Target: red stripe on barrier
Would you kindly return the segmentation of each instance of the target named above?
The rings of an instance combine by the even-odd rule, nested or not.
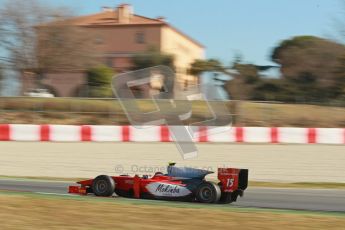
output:
[[[243,142],[244,140],[243,135],[244,137],[243,132],[243,127],[236,127],[235,131],[236,141],[237,142]]]
[[[160,132],[161,142],[170,142],[170,135],[169,128],[166,126],[161,126],[160,128]]]
[[[127,142],[131,141],[130,140],[130,127],[128,126],[122,126],[122,141]]]
[[[91,127],[87,125],[83,125],[82,127],[81,125],[81,140],[84,141],[91,141],[92,135],[91,131]]]
[[[279,131],[278,133],[278,128],[274,127],[273,127],[270,129],[271,143],[278,143],[279,141],[279,137],[278,135]]]
[[[40,125],[40,140],[43,141],[50,141],[50,126],[48,125]]]
[[[307,139],[308,137],[308,143],[316,143],[316,129],[314,128],[308,128]]]
[[[199,142],[208,142],[207,129],[208,128],[204,126],[200,126],[198,132],[199,130]]]
[[[323,133],[318,134],[318,128],[303,128],[303,137],[306,143],[312,144],[318,142],[318,135],[323,134]],[[40,141],[49,141],[52,139],[53,131],[53,125],[39,125],[39,136]],[[0,141],[11,141],[12,136],[13,128],[11,124],[0,124]],[[79,132],[81,141],[93,141],[93,133],[92,126],[88,125],[80,126],[80,130]],[[271,127],[269,132],[270,132],[267,142],[276,143],[280,143],[280,138],[281,132],[283,128],[275,127]],[[159,127],[160,131],[158,139],[154,139],[154,141],[171,142],[170,132],[167,126]],[[246,128],[244,127],[236,127],[233,134],[236,142],[240,143],[242,142],[249,141],[251,140],[246,140],[245,136]],[[202,126],[198,128],[199,133],[197,141],[202,142],[207,142],[211,141],[208,136],[209,135],[208,126]],[[121,141],[126,142],[130,142],[132,138],[131,137],[131,126],[122,126],[118,127],[121,131]],[[345,145],[345,128],[340,128],[340,134],[337,130],[337,140],[341,139],[340,141]],[[27,132],[35,132],[33,133],[28,133],[27,136],[34,135],[38,134],[34,131],[28,131],[33,129],[27,129],[26,133]],[[264,130],[266,131],[258,132],[257,135],[267,135],[267,129]],[[293,137],[293,133],[287,135],[290,135]],[[65,129],[70,133],[69,129]],[[334,142],[330,141],[330,145]],[[66,135],[70,135],[68,132]],[[298,133],[298,135],[302,134],[302,133]],[[328,134],[331,135],[332,133]]]
[[[1,124],[0,127],[0,141],[9,141],[10,139],[10,125],[6,124]]]

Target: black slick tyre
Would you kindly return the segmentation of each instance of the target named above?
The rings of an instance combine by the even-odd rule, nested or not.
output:
[[[202,203],[217,203],[220,199],[221,195],[221,191],[219,186],[217,184],[210,182],[208,182],[204,181],[206,182],[202,182],[198,187],[196,191],[196,200]]]
[[[98,176],[93,180],[92,189],[95,195],[97,196],[108,197],[113,195],[115,188],[115,183],[113,179],[109,176],[105,175],[101,175],[99,176]]]

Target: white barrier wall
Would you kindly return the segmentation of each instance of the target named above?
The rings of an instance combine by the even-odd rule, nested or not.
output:
[[[11,124],[0,124],[0,141],[42,141],[65,142],[93,141],[100,142],[168,142],[172,141],[167,127],[163,126],[144,127],[122,126],[97,126],[87,125],[83,126],[65,125],[33,125]],[[197,132],[194,135],[194,141],[198,142],[247,143],[292,143],[311,144],[315,143],[324,144],[345,144],[345,128],[303,128],[281,127],[196,127]]]

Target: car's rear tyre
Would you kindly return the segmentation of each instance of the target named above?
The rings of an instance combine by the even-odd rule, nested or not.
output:
[[[196,200],[202,203],[217,203],[220,199],[221,195],[221,191],[218,185],[214,183],[210,182],[202,182],[198,187],[196,191]]]
[[[99,176],[98,176],[93,180],[92,189],[95,195],[97,196],[108,197],[113,195],[115,188],[115,183],[113,179],[109,176],[105,175],[101,175]]]

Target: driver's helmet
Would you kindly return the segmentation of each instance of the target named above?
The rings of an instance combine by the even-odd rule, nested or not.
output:
[[[168,161],[168,166],[175,166],[176,164],[176,162],[171,162],[173,161],[169,162]]]

